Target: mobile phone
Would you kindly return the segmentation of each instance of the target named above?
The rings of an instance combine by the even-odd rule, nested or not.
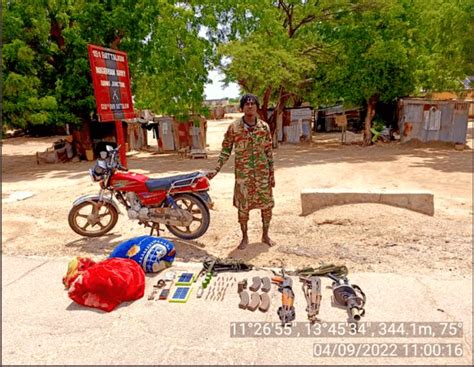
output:
[[[170,289],[163,289],[160,294],[158,299],[161,300],[166,300],[169,294]]]

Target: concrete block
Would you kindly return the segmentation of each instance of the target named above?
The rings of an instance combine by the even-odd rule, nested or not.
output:
[[[373,203],[389,205],[403,208],[418,212],[432,216],[434,215],[434,198],[433,194],[427,191],[384,191],[386,190],[365,192],[357,191],[353,191],[349,189],[304,189],[301,193],[302,215],[307,215],[317,210],[330,206],[363,203]]]

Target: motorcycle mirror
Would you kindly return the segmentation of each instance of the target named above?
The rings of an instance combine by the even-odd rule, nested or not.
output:
[[[99,154],[101,159],[106,159],[107,157],[107,152],[105,151],[101,151]]]

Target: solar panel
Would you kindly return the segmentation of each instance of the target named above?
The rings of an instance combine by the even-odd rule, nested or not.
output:
[[[183,285],[188,286],[186,285],[191,285],[194,279],[194,273],[182,273],[179,277],[177,281],[176,280],[176,285]]]
[[[191,287],[177,287],[173,295],[169,300],[169,302],[176,302],[183,303],[187,302],[191,292]]]

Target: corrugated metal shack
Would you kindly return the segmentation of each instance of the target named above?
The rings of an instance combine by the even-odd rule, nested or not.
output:
[[[309,106],[301,106],[303,107],[284,108],[283,113],[276,117],[276,137],[278,142],[298,143],[309,142],[312,140],[312,133],[311,128],[314,118],[313,107]],[[267,113],[267,121],[270,120],[274,112],[274,108],[268,108]]]
[[[434,141],[449,142],[463,144],[466,142],[469,103],[461,100],[450,100],[446,101],[411,98],[399,99],[399,120],[400,138],[401,144],[415,139],[423,142]]]
[[[159,152],[184,150],[189,151],[196,149],[205,150],[206,146],[207,124],[207,120],[201,116],[197,115],[190,115],[190,119],[187,121],[177,121],[174,117],[166,116],[155,117],[153,120],[156,138],[157,138]]]
[[[158,152],[169,151],[175,151],[175,140],[173,124],[174,126],[174,118],[169,116],[159,116],[161,117],[156,117],[152,120],[156,123],[155,131],[158,147]]]
[[[436,100],[451,100],[449,99],[458,100],[463,100],[469,103],[468,118],[474,118],[474,89],[468,88],[460,92],[437,92],[433,93],[430,97]]]
[[[311,142],[312,138],[312,132],[311,127],[313,119],[313,111],[312,107],[301,107],[297,108],[284,108],[281,130],[277,123],[277,132],[279,140],[291,143]]]
[[[92,122],[83,124],[80,130],[76,128],[73,132],[74,140],[74,147],[79,157],[91,160],[98,156],[100,152],[106,150],[106,145],[117,146],[117,141],[115,124],[110,122],[105,122],[92,121]],[[147,145],[146,132],[137,118],[133,119],[122,121],[125,144],[125,148],[127,152],[131,150],[138,150]]]
[[[321,108],[315,111],[315,120],[314,131],[323,131],[328,132],[341,131],[341,126],[336,121],[339,115],[345,116],[347,123],[347,129],[354,132],[358,132],[363,129],[362,112],[362,107],[346,108],[342,105],[336,105],[329,107]]]

